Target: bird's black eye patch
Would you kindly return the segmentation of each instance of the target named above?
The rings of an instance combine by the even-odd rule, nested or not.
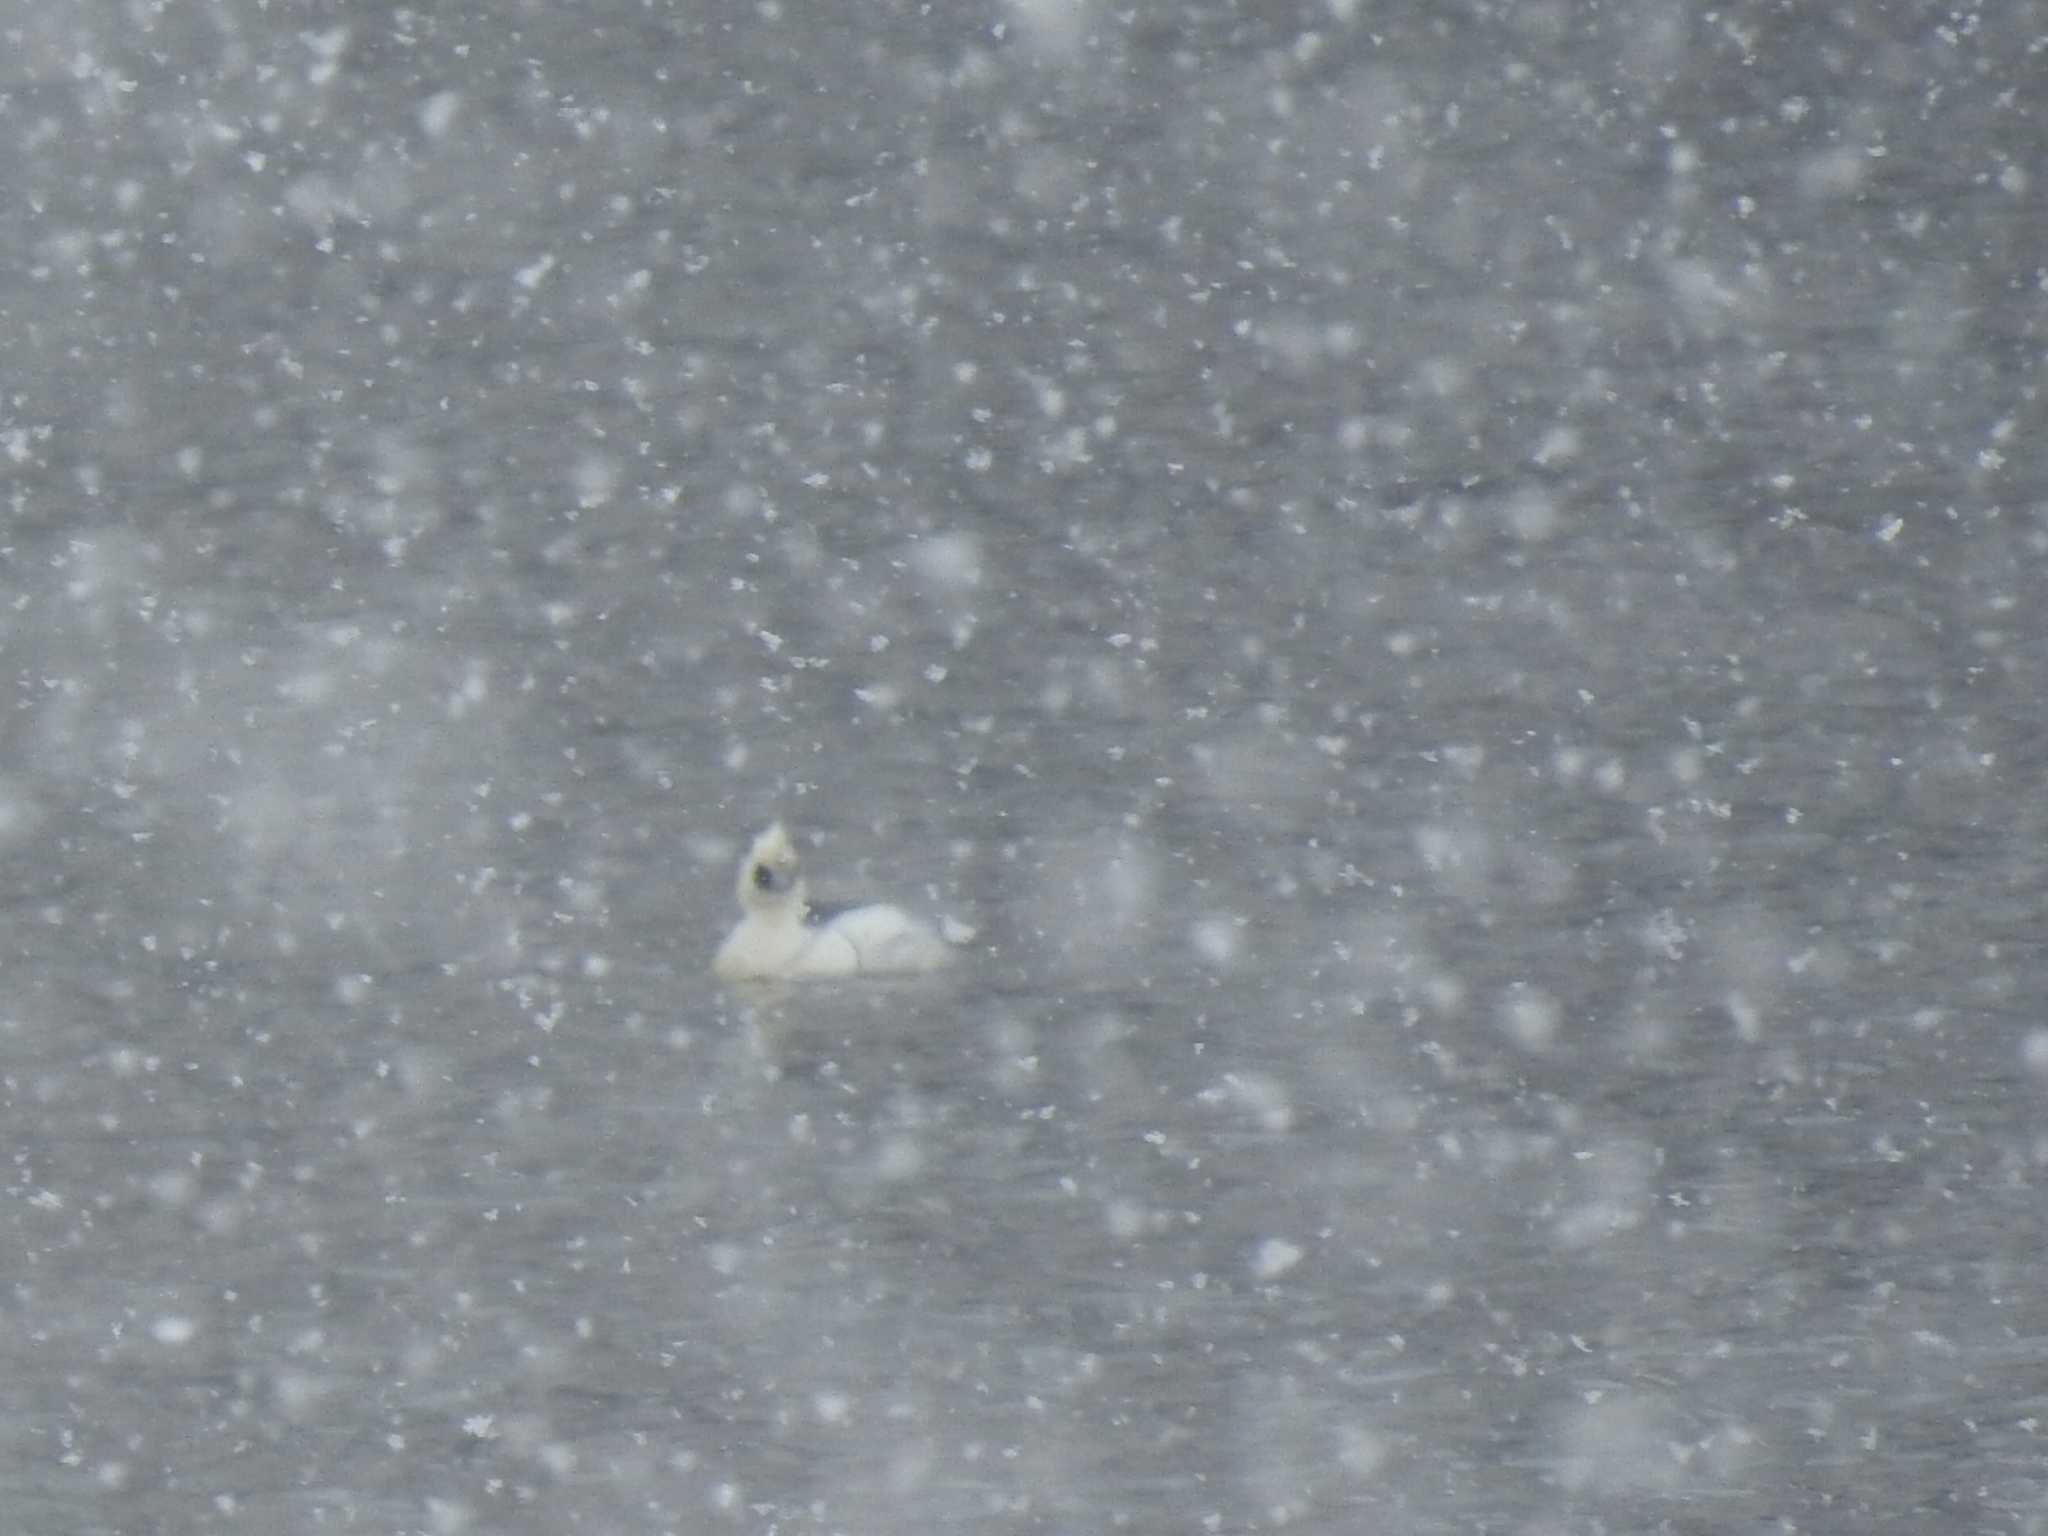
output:
[[[786,880],[782,873],[766,863],[756,864],[753,874],[753,883],[758,890],[771,893],[786,887]]]

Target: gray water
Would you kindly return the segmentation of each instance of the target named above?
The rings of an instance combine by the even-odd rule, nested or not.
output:
[[[2043,793],[2048,9],[1765,5],[769,5],[151,6],[108,2],[6,9],[0,622],[0,1139],[7,1156],[0,1347],[0,1501],[23,1532],[1229,1533],[2030,1532],[2048,1529]],[[777,814],[798,828],[821,895],[882,894],[976,929],[943,976],[737,994],[707,976],[745,838]]]

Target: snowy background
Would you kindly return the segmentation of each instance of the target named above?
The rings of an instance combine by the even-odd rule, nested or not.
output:
[[[1507,1533],[2048,1530],[2048,948],[2044,948],[2048,549],[2048,6],[1575,3],[803,4],[617,0],[403,6],[11,0],[2,6],[0,735],[0,1506],[30,1532]],[[947,977],[747,998],[708,983],[738,849],[774,813],[796,823],[822,895],[880,891],[980,929]]]

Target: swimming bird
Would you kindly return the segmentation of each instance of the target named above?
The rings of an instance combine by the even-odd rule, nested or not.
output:
[[[816,906],[811,902],[796,847],[779,820],[757,836],[738,865],[734,889],[743,915],[718,950],[713,962],[714,975],[727,980],[764,980],[923,973],[942,967],[951,958],[946,943],[932,927],[893,905]]]

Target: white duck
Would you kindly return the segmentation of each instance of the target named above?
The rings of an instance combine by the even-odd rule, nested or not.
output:
[[[946,943],[933,928],[895,906],[879,904],[834,908],[812,906],[800,868],[798,851],[781,822],[775,822],[755,839],[737,868],[735,890],[743,916],[720,947],[713,961],[714,975],[727,980],[767,980],[929,972],[946,964],[950,957]]]

